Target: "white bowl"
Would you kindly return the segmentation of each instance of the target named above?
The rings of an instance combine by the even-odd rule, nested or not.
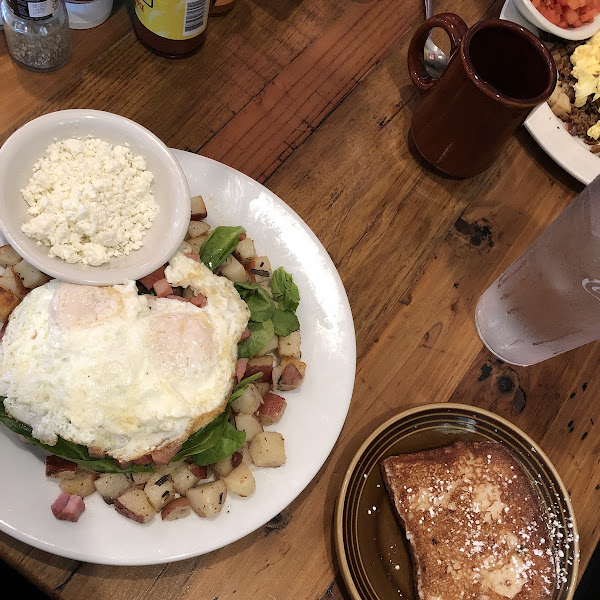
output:
[[[32,120],[10,136],[0,150],[0,229],[7,240],[24,259],[52,277],[76,283],[92,285],[111,285],[137,279],[155,270],[168,261],[183,241],[188,227],[191,209],[188,185],[183,171],[171,152],[161,140],[141,125],[118,115],[102,111],[77,109],[54,112]],[[32,175],[33,166],[53,141],[72,137],[81,138],[92,136],[116,145],[129,144],[134,155],[141,155],[146,161],[147,167],[155,176],[152,188],[159,211],[143,239],[143,246],[127,255],[114,258],[100,266],[73,264],[48,256],[48,249],[25,235],[20,227],[31,218],[27,211],[28,207],[20,192]]]
[[[530,0],[513,0],[514,5],[522,16],[534,25],[539,28],[558,37],[569,40],[584,40],[589,38],[600,30],[600,14],[597,15],[591,23],[585,24],[579,27],[566,29],[556,26],[549,21],[535,8]]]

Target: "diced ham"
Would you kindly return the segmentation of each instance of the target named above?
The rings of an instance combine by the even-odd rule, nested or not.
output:
[[[45,459],[45,472],[47,477],[53,477],[62,478],[66,476],[74,476],[77,468],[76,463],[54,455],[48,455]]]
[[[243,341],[251,337],[251,332],[247,326],[240,337],[240,341]]]
[[[106,457],[106,453],[93,448],[88,448],[88,453],[90,457],[98,459],[105,459]]]
[[[151,453],[152,461],[158,465],[163,465],[168,464],[173,457],[178,453],[181,447],[181,444],[173,444],[161,449],[155,450]]]
[[[155,282],[152,286],[157,296],[160,297],[165,298],[173,294],[173,290],[171,286],[168,282],[166,277]]]
[[[203,308],[207,303],[207,297],[202,294],[198,294],[195,296],[190,301],[191,303],[200,308]]]
[[[151,464],[152,460],[152,457],[149,453],[133,461],[136,465],[147,465]]]
[[[185,253],[185,256],[199,263],[201,262],[201,259],[199,254],[193,253]]]
[[[264,396],[263,401],[258,411],[260,420],[263,425],[271,425],[279,421],[286,407],[286,400],[281,396],[269,392]]]
[[[172,294],[165,297],[168,299],[177,300],[184,302],[188,302],[191,301],[181,296],[175,295],[176,294]]]
[[[148,290],[152,289],[154,284],[158,281],[165,278],[165,266],[162,267],[140,279],[139,280]]]
[[[60,520],[65,520],[73,522],[76,522],[85,509],[85,504],[82,498],[77,495],[73,495],[63,492],[60,495],[52,505],[51,509],[55,517]]]
[[[117,460],[118,465],[121,469],[125,469],[129,467],[131,465],[132,461],[123,461]]]
[[[244,376],[247,366],[249,359],[247,358],[237,359],[236,370],[236,381],[239,383],[244,377]]]

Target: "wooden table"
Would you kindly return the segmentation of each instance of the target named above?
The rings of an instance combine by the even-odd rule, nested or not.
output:
[[[474,308],[479,295],[569,203],[583,187],[551,161],[523,129],[512,139],[503,158],[485,173],[466,181],[450,180],[427,169],[409,141],[409,119],[419,99],[406,70],[406,51],[411,34],[422,19],[422,0],[241,0],[229,16],[211,19],[206,46],[194,57],[176,62],[148,54],[132,33],[126,7],[120,5],[107,22],[94,30],[73,32],[74,52],[68,66],[53,74],[33,74],[13,65],[0,39],[0,142],[24,122],[49,111],[85,107],[112,111],[142,123],[171,146],[203,154],[235,167],[268,186],[298,212],[322,241],[340,272],[352,306],[357,335],[357,374],[351,409],[337,445],[314,481],[277,519],[236,543],[208,555],[171,564],[135,568],[99,566],[56,557],[0,534],[0,556],[46,592],[64,599],[309,599],[346,597],[332,545],[332,515],[337,490],[351,458],[365,437],[380,423],[405,408],[429,402],[458,401],[488,408],[516,423],[538,442],[555,464],[572,496],[581,536],[582,566],[586,564],[600,535],[600,401],[600,343],[594,343],[534,367],[515,368],[500,364],[483,348],[474,328]],[[458,12],[471,25],[483,16],[498,16],[503,0],[439,0],[435,10]]]

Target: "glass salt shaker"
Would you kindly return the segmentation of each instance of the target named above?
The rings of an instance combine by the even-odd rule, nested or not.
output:
[[[59,69],[67,62],[71,55],[71,37],[67,12],[63,0],[1,0],[1,10],[9,53],[14,61],[26,68],[35,71],[51,71]]]

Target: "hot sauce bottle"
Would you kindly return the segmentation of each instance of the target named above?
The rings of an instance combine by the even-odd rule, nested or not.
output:
[[[135,33],[142,44],[156,54],[170,58],[181,58],[193,54],[205,41],[208,16],[210,5],[210,0],[135,0],[135,14],[133,22]]]

